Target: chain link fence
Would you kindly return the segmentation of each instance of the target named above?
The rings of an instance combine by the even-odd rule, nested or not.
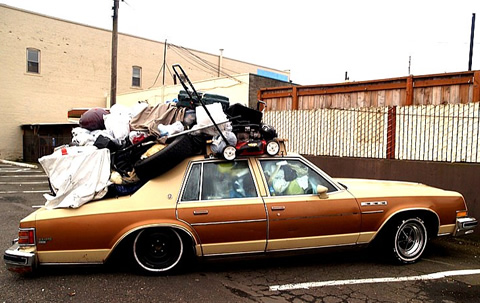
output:
[[[453,162],[480,162],[479,143],[480,110],[479,103],[470,103],[466,104],[456,104],[362,108],[336,109],[297,110],[289,111],[266,111],[264,115],[264,122],[274,126],[277,130],[279,137],[288,139],[287,146],[288,150],[301,154],[346,157],[381,158],[409,160]]]

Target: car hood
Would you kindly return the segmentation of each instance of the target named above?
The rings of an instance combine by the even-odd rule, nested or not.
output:
[[[347,190],[357,197],[388,196],[394,197],[397,196],[460,196],[458,193],[437,188],[420,183],[399,181],[376,180],[368,179],[359,179],[337,178],[334,180],[347,187]]]

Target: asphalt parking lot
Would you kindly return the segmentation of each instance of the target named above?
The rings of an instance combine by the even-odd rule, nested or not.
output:
[[[480,236],[474,235],[456,239],[452,238],[436,239],[430,243],[423,259],[415,264],[404,266],[393,265],[380,259],[371,249],[349,249],[338,251],[323,251],[319,253],[304,255],[276,256],[239,259],[208,260],[195,263],[189,270],[181,274],[170,276],[143,276],[124,268],[121,261],[108,267],[60,267],[44,268],[32,275],[19,275],[8,271],[0,264],[0,302],[218,302],[478,302],[480,294]],[[0,247],[5,251],[16,236],[19,220],[34,210],[32,206],[44,205],[43,193],[48,192],[48,181],[41,169],[36,169],[0,164]]]

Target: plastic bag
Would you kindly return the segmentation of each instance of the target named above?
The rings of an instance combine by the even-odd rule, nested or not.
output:
[[[223,111],[222,107],[220,103],[212,103],[214,104],[205,105],[208,110],[212,118],[217,124],[228,120],[227,116],[226,115]],[[213,122],[208,115],[203,107],[204,106],[200,106],[196,107],[196,116],[197,124],[199,127],[213,124]]]
[[[216,154],[220,154],[224,151],[223,150],[227,145],[223,139],[222,136],[219,135],[213,139],[211,147],[212,152]],[[235,146],[237,143],[237,139],[234,133],[230,131],[225,131],[221,133],[225,136],[225,137],[228,142],[228,145]]]
[[[121,114],[110,114],[104,116],[105,125],[106,129],[112,132],[115,139],[120,139],[118,140],[124,141],[127,137],[129,135],[130,129],[129,123],[131,118],[127,115]]]
[[[168,136],[173,135],[180,132],[184,131],[184,127],[182,123],[183,122],[178,121],[170,125],[166,125],[160,124],[158,125],[158,129],[160,133],[160,137]]]

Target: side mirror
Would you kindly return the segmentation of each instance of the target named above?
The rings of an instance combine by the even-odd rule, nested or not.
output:
[[[328,188],[324,186],[321,185],[317,185],[316,189],[317,191],[317,193],[320,199],[328,199],[329,195],[328,197],[327,191],[328,193]]]

